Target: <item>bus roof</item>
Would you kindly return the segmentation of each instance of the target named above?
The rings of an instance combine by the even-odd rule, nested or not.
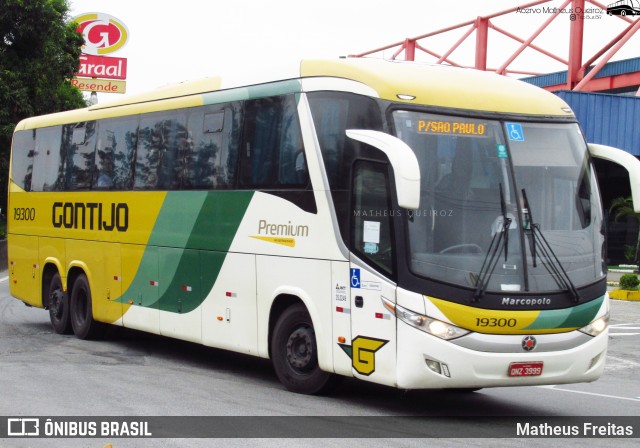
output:
[[[529,84],[503,76],[477,70],[411,62],[401,62],[367,58],[345,58],[332,60],[302,60],[298,69],[278,78],[256,80],[241,85],[236,81],[215,77],[173,85],[118,100],[81,109],[25,119],[15,129],[20,130],[168,109],[172,109],[279,94],[300,92],[304,91],[302,80],[308,78],[344,79],[357,82],[380,98],[403,103],[475,111],[542,116],[567,117],[573,116],[567,104],[557,96]],[[322,81],[313,84],[316,91],[322,85]],[[327,82],[326,90],[330,90],[333,83]]]
[[[415,96],[414,100],[405,100],[406,103],[479,111],[518,114],[526,114],[552,116],[572,116],[571,112],[567,113],[569,106],[555,95],[520,81],[504,76],[478,70],[412,62],[402,62],[365,58],[344,59],[319,61],[303,61],[301,65],[301,77],[320,76],[341,77],[361,82],[375,89],[381,98],[396,101],[403,101],[397,95]]]

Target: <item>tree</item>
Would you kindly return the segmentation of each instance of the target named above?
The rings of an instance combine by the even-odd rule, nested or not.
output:
[[[613,200],[609,210],[609,212],[613,214],[616,221],[620,218],[624,216],[632,216],[640,222],[640,213],[635,212],[633,205],[632,197],[620,197]],[[638,264],[638,260],[640,251],[640,227],[638,234],[633,262],[634,264]]]
[[[68,0],[0,0],[0,207],[6,208],[6,188],[7,184],[11,137],[16,124],[23,118],[87,106],[81,92],[68,82],[78,70],[81,47],[84,43],[83,36],[76,31],[76,25],[68,20]]]

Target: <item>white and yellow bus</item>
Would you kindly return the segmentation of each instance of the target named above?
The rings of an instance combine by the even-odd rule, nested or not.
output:
[[[31,306],[48,309],[54,331],[93,339],[108,323],[271,359],[279,379],[290,390],[307,394],[324,392],[340,374],[400,388],[473,388],[595,381],[604,369],[609,308],[603,259],[604,240],[601,203],[588,147],[572,112],[559,97],[515,80],[472,70],[365,59],[303,61],[291,78],[242,86],[213,78],[89,108],[22,120],[13,138],[9,191],[8,242],[11,295]],[[619,162],[627,153],[596,146],[591,152]]]

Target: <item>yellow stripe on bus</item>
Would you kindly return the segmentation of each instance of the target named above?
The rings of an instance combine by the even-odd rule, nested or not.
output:
[[[528,311],[494,310],[477,308],[430,297],[427,297],[452,323],[462,328],[481,333],[500,334],[539,334],[553,332],[558,332],[558,329],[550,329],[526,330],[540,315],[540,311]]]

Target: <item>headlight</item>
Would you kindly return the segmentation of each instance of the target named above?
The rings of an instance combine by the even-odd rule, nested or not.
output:
[[[441,321],[409,310],[397,305],[383,297],[382,299],[384,306],[399,318],[399,319],[415,328],[445,340],[456,339],[471,332],[461,328]]]
[[[579,331],[594,337],[600,334],[607,329],[609,320],[609,314],[608,311],[605,315],[593,321],[586,326],[579,329]]]

